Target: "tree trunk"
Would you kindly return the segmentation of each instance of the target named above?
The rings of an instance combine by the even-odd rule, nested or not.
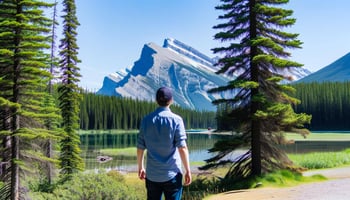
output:
[[[255,98],[259,93],[259,87],[251,89],[251,116],[251,133],[252,139],[251,137],[252,165],[252,175],[260,175],[262,170],[261,161],[261,155],[260,132],[260,123],[254,116],[259,108],[259,102]],[[249,4],[250,10],[250,40],[253,40],[257,38],[257,22],[255,8],[256,3],[255,0],[250,0]],[[258,65],[253,62],[253,58],[258,54],[256,46],[251,46],[251,61],[250,59],[251,67],[251,80],[259,84],[259,72]]]
[[[47,162],[47,166],[46,164],[47,170],[47,176],[46,174],[47,178],[48,184],[52,185],[53,169],[52,164],[51,162]],[[52,158],[53,157],[52,154],[52,141],[50,138],[47,142],[46,149],[46,155],[48,158]]]
[[[19,139],[17,135],[12,135],[12,148],[11,171],[11,200],[19,200],[19,185],[20,187],[19,178],[19,166],[17,162],[19,161]],[[21,63],[20,57],[19,55],[21,51],[20,47],[21,41],[21,36],[22,32],[20,27],[16,27],[15,32],[15,36],[14,40],[15,46],[14,55],[13,74],[14,72],[13,81],[13,103],[20,103],[19,99],[20,93],[19,81],[20,77]],[[12,121],[12,128],[11,126],[12,133],[16,133],[20,127],[20,119],[17,107],[11,110],[13,114]],[[23,9],[19,2],[17,5],[17,15],[21,14]],[[19,17],[15,20],[20,24],[23,20]]]
[[[16,163],[19,159],[19,140],[17,136],[12,136],[12,158],[11,163],[12,167],[11,168],[11,200],[19,200],[19,167],[17,163]]]

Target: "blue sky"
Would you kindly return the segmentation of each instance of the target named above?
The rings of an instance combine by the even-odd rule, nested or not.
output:
[[[214,56],[210,49],[222,45],[217,41],[213,40],[213,36],[218,31],[211,28],[221,22],[217,18],[221,12],[213,8],[221,2],[218,0],[98,0],[76,0],[77,10],[77,16],[80,23],[78,30],[79,59],[83,61],[79,64],[82,76],[80,84],[83,88],[95,91],[102,87],[103,80],[105,76],[120,69],[130,66],[139,59],[142,48],[146,43],[153,42],[161,46],[165,38],[169,37],[177,39],[191,46],[209,56]],[[350,16],[349,8],[350,4],[349,0],[291,0],[285,7],[294,11],[293,17],[297,19],[296,24],[284,31],[300,34],[298,39],[303,42],[302,49],[291,50],[292,60],[302,63],[308,70],[315,71],[328,65],[337,59],[350,52],[350,27],[348,23]]]

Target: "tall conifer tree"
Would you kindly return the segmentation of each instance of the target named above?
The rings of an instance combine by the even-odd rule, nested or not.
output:
[[[0,37],[0,50],[1,86],[0,97],[12,103],[1,107],[1,119],[2,147],[2,181],[6,182],[0,192],[3,199],[21,199],[20,182],[20,171],[24,172],[28,169],[34,169],[31,164],[46,162],[40,148],[36,148],[36,144],[43,139],[52,137],[52,132],[45,129],[44,120],[54,116],[49,110],[53,107],[43,107],[43,102],[47,93],[46,86],[50,78],[50,74],[47,69],[48,57],[44,52],[45,49],[49,48],[47,35],[50,31],[51,20],[44,17],[42,8],[51,6],[52,5],[41,1],[29,1],[19,0],[15,1],[7,0],[0,1],[0,28],[1,32]]]
[[[53,78],[49,80],[48,87],[48,94],[46,99],[45,104],[51,107],[55,106],[55,100],[53,96],[54,94],[53,81],[54,77],[55,79],[57,67],[56,46],[56,28],[58,24],[56,19],[57,17],[57,1],[55,0],[53,8],[52,18],[51,37],[51,42],[50,63],[50,67],[49,71]],[[52,163],[48,162],[46,168],[45,166],[46,175],[46,179],[45,181],[50,185],[52,185],[52,179],[54,175],[54,167]],[[46,155],[49,159],[54,157],[53,152],[53,140],[49,139],[45,142],[44,148],[45,146]],[[48,118],[45,123],[46,127],[50,130],[55,130],[58,126],[59,128],[59,123],[56,119]],[[58,109],[57,111],[56,109],[57,113],[59,113]]]
[[[76,14],[76,6],[74,0],[63,0],[63,10],[64,14],[63,19],[63,37],[60,42],[60,51],[59,53],[60,57],[59,66],[61,70],[62,77],[61,78],[62,82],[58,89],[59,95],[59,103],[61,110],[63,122],[63,128],[67,135],[60,141],[60,146],[61,150],[59,160],[60,158],[60,163],[62,179],[64,181],[70,179],[72,174],[84,169],[84,164],[80,154],[80,147],[79,149],[80,139],[77,132],[79,128],[79,104],[81,97],[80,90],[77,84],[81,75],[79,73],[79,68],[77,65],[79,61],[78,56],[78,48],[76,40],[77,34],[76,30],[79,24]]]
[[[288,0],[221,0],[222,4],[215,8],[224,12],[218,19],[226,21],[213,27],[221,31],[214,38],[229,45],[221,47],[214,48],[212,52],[224,55],[217,64],[221,69],[217,72],[236,77],[225,86],[214,89],[210,92],[221,92],[232,93],[232,98],[217,100],[213,103],[229,105],[221,107],[230,109],[226,111],[233,123],[235,132],[241,133],[232,139],[217,143],[210,151],[217,152],[216,156],[207,160],[207,165],[201,168],[205,169],[223,164],[231,163],[232,167],[227,174],[227,178],[240,178],[263,173],[278,169],[295,169],[293,165],[284,152],[277,148],[276,144],[285,143],[283,131],[290,131],[308,135],[308,130],[304,129],[304,124],[310,122],[311,117],[305,114],[295,114],[291,106],[300,102],[285,93],[294,89],[289,86],[282,85],[281,81],[290,77],[285,77],[282,72],[302,65],[287,58],[291,55],[284,49],[295,48],[300,48],[301,43],[297,38],[298,34],[283,32],[282,28],[295,24],[295,19],[289,17],[294,13],[281,7],[288,2]],[[251,148],[233,162],[224,158],[234,150],[247,146]]]

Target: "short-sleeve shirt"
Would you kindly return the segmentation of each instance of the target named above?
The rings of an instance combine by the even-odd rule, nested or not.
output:
[[[186,146],[186,134],[183,119],[179,116],[171,112],[171,110],[167,107],[158,107],[155,111],[144,117],[141,124],[140,130],[138,135],[137,148],[147,150],[146,165],[146,179],[156,182],[165,182],[175,177],[177,173],[182,172],[181,169],[182,162],[177,148]]]

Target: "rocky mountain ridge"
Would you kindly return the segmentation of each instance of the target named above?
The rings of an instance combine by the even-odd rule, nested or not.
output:
[[[145,44],[142,50],[140,58],[134,64],[130,69],[126,69],[112,73],[105,77],[102,88],[97,93],[99,94],[133,98],[141,100],[154,101],[155,97],[155,93],[158,88],[162,86],[167,86],[173,89],[175,104],[179,105],[185,108],[200,110],[216,110],[216,108],[211,102],[215,99],[221,98],[228,95],[232,96],[234,94],[212,94],[207,92],[209,89],[224,85],[226,85],[228,81],[234,77],[229,78],[215,73],[218,69],[214,64],[216,60],[205,55],[192,47],[172,38],[165,39],[162,47],[154,43]],[[292,71],[286,72],[296,80],[307,75],[309,71],[302,68],[299,68]]]

